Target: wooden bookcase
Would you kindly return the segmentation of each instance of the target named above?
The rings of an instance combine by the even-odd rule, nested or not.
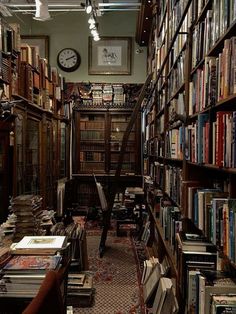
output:
[[[153,74],[153,79],[150,87],[151,93],[143,104],[143,118],[145,122],[144,150],[144,166],[145,174],[152,183],[146,184],[146,191],[149,196],[150,215],[154,228],[152,232],[152,248],[161,259],[165,253],[169,258],[172,268],[171,276],[175,277],[177,282],[177,295],[183,312],[185,300],[182,300],[182,290],[176,250],[170,240],[166,238],[159,213],[157,190],[162,190],[164,200],[168,200],[174,207],[179,209],[179,217],[172,220],[181,218],[185,230],[204,232],[208,238],[211,227],[205,222],[200,222],[195,207],[191,213],[188,200],[189,187],[196,186],[203,188],[219,188],[230,198],[236,198],[235,143],[235,75],[236,46],[234,37],[236,26],[235,5],[233,1],[216,0],[196,1],[192,0],[168,1],[159,0],[145,3],[153,11],[152,26],[149,36],[147,66],[148,72]],[[219,253],[223,258],[223,266],[235,270],[235,258],[230,250],[218,246]],[[230,234],[224,240],[230,246]],[[205,210],[199,214],[204,220]],[[231,223],[229,217],[226,223]],[[231,237],[235,233],[232,229]],[[139,32],[146,30],[142,28]]]
[[[28,46],[21,49],[20,42],[20,31],[17,24],[9,24],[1,19],[0,24],[1,33],[0,60],[0,97],[4,107],[9,104],[9,108],[0,108],[1,164],[1,174],[3,178],[3,202],[1,202],[1,223],[5,219],[8,213],[9,197],[24,194],[38,194],[43,196],[43,209],[57,209],[57,181],[62,178],[69,178],[70,117],[70,103],[64,103],[63,95],[64,81],[55,68],[50,68],[46,60],[37,55],[35,49]]]
[[[114,183],[113,180],[115,174],[124,134],[133,110],[136,99],[142,86],[134,84],[111,84],[93,83],[89,86],[82,83],[68,83],[67,90],[72,92],[68,97],[72,97],[75,102],[73,109],[74,133],[73,137],[74,141],[73,146],[73,177],[75,180],[75,188],[77,199],[74,203],[78,203],[79,207],[84,206],[94,206],[99,205],[99,201],[93,176],[94,173],[98,178],[105,185],[117,184],[118,187],[120,182]],[[141,144],[141,114],[139,114],[131,132],[125,150],[121,173],[120,188],[136,183],[140,186],[141,178],[141,162],[140,158]],[[79,93],[75,94],[76,89]]]

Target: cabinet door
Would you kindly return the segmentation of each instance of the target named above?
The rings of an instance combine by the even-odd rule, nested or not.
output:
[[[40,194],[40,154],[39,150],[40,136],[40,121],[30,117],[28,117],[27,120],[26,125],[27,123],[26,130],[26,155],[25,159],[26,163],[25,168],[25,192],[27,193]]]
[[[79,148],[78,146],[79,154],[79,163],[80,165],[79,172],[84,173],[104,173],[106,169],[105,168],[106,162],[105,158],[106,146],[106,132],[105,128],[106,124],[106,118],[105,113],[80,113],[78,133],[79,141]]]
[[[53,186],[53,178],[54,180],[53,173],[53,129],[51,121],[46,121],[45,140],[45,189],[45,202],[48,209],[52,209],[53,207],[53,191],[54,193]]]
[[[24,150],[24,129],[25,119],[24,115],[20,111],[16,111],[17,116],[15,120],[15,154],[16,166],[15,170],[16,172],[14,186],[14,195],[19,195],[24,193],[25,191],[25,181],[24,177],[25,173]]]
[[[123,113],[112,113],[110,120],[111,125],[110,126],[110,169],[109,169],[111,173],[116,171],[117,165],[119,158],[123,137],[130,119],[131,113],[126,111],[126,113],[122,112]],[[136,154],[140,154],[138,150],[136,152],[136,125],[134,125],[130,133],[125,150],[122,166],[122,174],[130,173],[134,173],[135,175],[136,169]]]
[[[0,201],[0,223],[2,223],[6,219],[8,211],[9,199],[9,180],[8,182],[9,174],[9,153],[8,155],[9,149],[9,133],[0,131],[0,136]]]

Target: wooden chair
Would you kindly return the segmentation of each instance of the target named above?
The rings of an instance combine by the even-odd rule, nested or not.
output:
[[[66,314],[66,307],[63,301],[62,293],[60,287],[60,281],[58,277],[58,273],[52,270],[47,273],[45,278],[42,283],[38,292],[34,299],[31,301],[22,313],[23,314],[50,314],[54,313],[57,314]]]

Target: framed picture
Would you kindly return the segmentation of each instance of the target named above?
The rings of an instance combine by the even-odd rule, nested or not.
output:
[[[38,46],[39,48],[39,53],[41,58],[46,58],[49,62],[49,36],[45,35],[21,35],[21,42],[33,46]]]
[[[89,74],[108,75],[131,75],[131,37],[101,37],[100,41],[95,41],[89,36]]]

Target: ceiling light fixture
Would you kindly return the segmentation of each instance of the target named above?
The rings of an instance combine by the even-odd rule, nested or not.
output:
[[[35,0],[36,6],[36,10],[34,19],[40,21],[46,21],[51,19],[51,17],[48,10],[48,0]]]
[[[92,5],[90,0],[86,0],[85,10],[87,14],[90,14],[92,11]]]
[[[98,31],[98,27],[99,25],[96,19],[98,15],[98,8],[90,1],[92,0],[86,0],[86,2],[84,6],[85,8],[86,13],[88,13],[88,6],[91,6],[91,9],[89,9],[90,13],[89,19],[88,20],[89,28],[91,32],[91,36],[92,35],[94,40],[96,41],[100,40],[100,37]]]

